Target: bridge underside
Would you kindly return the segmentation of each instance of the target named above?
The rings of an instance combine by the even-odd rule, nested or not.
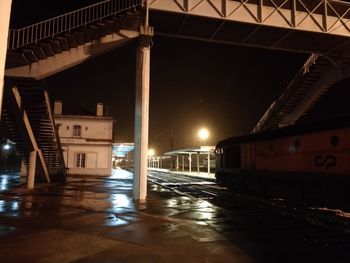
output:
[[[40,80],[57,73],[84,62],[85,61],[92,58],[110,51],[121,46],[138,37],[139,33],[133,30],[120,30],[119,32],[107,35],[97,40],[92,41],[60,53],[42,60],[38,60],[37,62],[17,67],[6,69],[5,76],[8,77],[31,78],[30,79]]]
[[[150,3],[151,12],[150,16],[151,24],[156,28],[156,34],[160,35],[228,44],[240,45],[286,51],[309,53],[320,53],[338,56],[350,56],[349,23],[348,15],[350,6],[341,1],[341,6],[334,6],[328,1],[324,1],[328,8],[320,5],[322,1],[309,1],[309,6],[296,8],[294,12],[285,8],[287,3],[291,4],[294,0],[280,1],[218,1],[214,0],[198,1],[155,0]],[[259,7],[258,2],[264,2],[266,6]],[[227,7],[230,4],[236,4],[235,9]],[[191,1],[193,6],[188,6]],[[230,10],[231,15],[227,14]],[[307,1],[298,1],[302,3]]]

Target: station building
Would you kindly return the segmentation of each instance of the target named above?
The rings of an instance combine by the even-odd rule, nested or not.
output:
[[[59,135],[61,143],[65,164],[68,169],[68,174],[99,175],[111,176],[112,170],[112,153],[113,131],[113,125],[114,121],[112,117],[103,116],[103,103],[98,103],[96,109],[96,115],[62,115],[62,101],[55,101],[54,108],[54,116],[55,122]]]

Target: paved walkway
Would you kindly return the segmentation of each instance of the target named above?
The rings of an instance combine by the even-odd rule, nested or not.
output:
[[[205,222],[217,212],[209,203],[170,193],[163,189],[162,198],[150,189],[146,205],[137,205],[133,203],[131,198],[132,182],[132,174],[122,170],[115,170],[112,176],[108,178],[94,177],[70,177],[65,185],[52,186],[42,185],[32,192],[20,187],[10,191],[6,190],[6,182],[2,180],[3,190],[0,194],[0,262],[46,262],[50,263],[81,262],[165,262],[169,263],[176,262],[254,262],[254,260],[238,247],[234,246]]]
[[[218,208],[206,201],[178,194],[159,185],[150,184],[147,204],[140,205],[132,203],[132,173],[122,170],[114,170],[112,177],[69,177],[66,184],[58,185],[41,185],[31,192],[19,186],[15,175],[0,175],[0,262],[61,263],[87,263],[98,262],[129,263],[133,262],[166,263],[224,263],[228,262],[243,263],[264,262],[268,263],[317,262],[331,262],[304,251],[303,243],[295,242],[290,244],[271,237],[269,231],[263,231],[260,225],[250,226],[231,213]]]

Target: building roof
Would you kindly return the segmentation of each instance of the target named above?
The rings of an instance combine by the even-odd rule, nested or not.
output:
[[[163,155],[175,155],[182,154],[199,153],[204,153],[213,152],[215,150],[215,146],[199,146],[201,147],[188,148],[180,149],[168,152],[167,152]]]
[[[113,120],[113,117],[107,116],[99,116],[93,115],[89,116],[85,115],[68,115],[64,114],[60,115],[61,114],[55,114],[54,117],[56,119],[89,119],[94,120],[98,119],[105,120]]]

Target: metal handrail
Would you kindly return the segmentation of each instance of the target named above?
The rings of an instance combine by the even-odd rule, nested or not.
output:
[[[68,13],[46,20],[18,29],[10,29],[9,33],[8,48],[10,50],[16,49],[31,44],[36,43],[40,40],[51,37],[53,37],[64,32],[69,32],[74,29],[91,23],[116,14],[141,6],[143,0],[106,0]]]

